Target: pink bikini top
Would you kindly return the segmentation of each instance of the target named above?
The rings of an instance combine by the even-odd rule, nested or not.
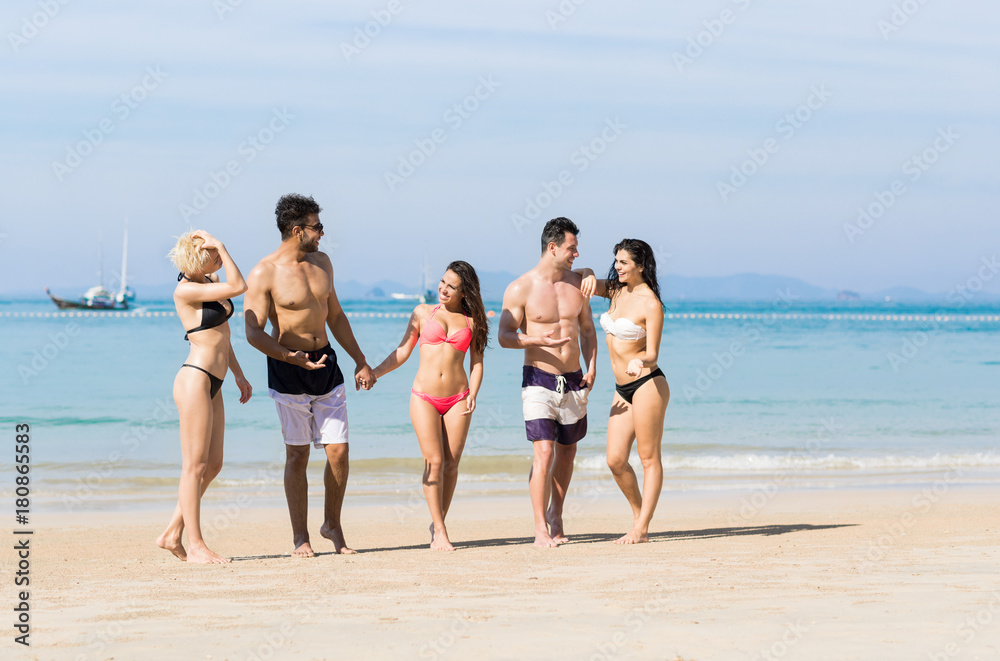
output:
[[[469,349],[472,339],[472,334],[471,327],[462,328],[454,332],[451,336],[447,336],[444,328],[440,322],[430,323],[441,305],[437,305],[433,310],[418,339],[418,346],[425,344],[429,344],[433,345],[447,343],[451,345],[454,349],[465,352]],[[468,325],[468,316],[465,314],[467,323]]]

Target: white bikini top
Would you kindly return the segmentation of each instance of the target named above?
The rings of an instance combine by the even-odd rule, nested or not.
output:
[[[608,312],[604,312],[600,318],[600,323],[605,332],[619,339],[635,341],[645,338],[647,333],[645,329],[628,319],[623,317],[616,320],[612,319]]]

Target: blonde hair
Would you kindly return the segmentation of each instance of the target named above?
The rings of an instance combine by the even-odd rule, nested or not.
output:
[[[182,273],[194,273],[202,271],[209,261],[210,255],[208,251],[201,248],[204,243],[204,239],[198,236],[192,236],[193,231],[179,236],[176,244],[167,255]]]

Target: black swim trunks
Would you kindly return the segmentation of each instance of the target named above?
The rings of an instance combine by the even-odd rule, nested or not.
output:
[[[311,370],[267,356],[268,380],[268,388],[277,392],[287,394],[307,394],[313,396],[325,395],[338,386],[344,384],[344,378],[337,362],[336,354],[329,344],[315,351],[307,352],[310,361],[317,362],[324,355],[328,357],[322,368]]]

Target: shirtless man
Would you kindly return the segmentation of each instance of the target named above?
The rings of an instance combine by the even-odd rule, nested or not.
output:
[[[597,337],[589,302],[580,291],[582,277],[571,270],[578,253],[578,228],[571,220],[561,217],[548,221],[543,230],[541,240],[541,258],[536,266],[509,285],[504,295],[502,313],[499,325],[499,344],[505,348],[524,349],[522,396],[527,438],[533,442],[534,458],[528,480],[534,515],[535,546],[550,548],[569,541],[564,534],[562,517],[564,501],[572,475],[577,443],[587,432],[586,403],[595,378]],[[581,369],[581,349],[587,370],[585,375]]]
[[[348,476],[348,432],[344,379],[326,334],[327,325],[338,343],[355,362],[355,387],[369,389],[376,381],[336,296],[331,259],[317,248],[324,229],[319,217],[320,206],[310,197],[292,194],[281,197],[276,207],[277,223],[282,239],[279,249],[261,260],[249,275],[244,311],[247,342],[267,355],[269,393],[275,401],[286,446],[284,485],[292,528],[295,557],[314,557],[307,526],[308,501],[306,471],[311,443],[325,450],[327,461],[324,471],[325,497],[321,535],[333,541],[336,553],[356,553],[346,545],[340,518]],[[269,320],[273,329],[269,335],[264,329]]]

